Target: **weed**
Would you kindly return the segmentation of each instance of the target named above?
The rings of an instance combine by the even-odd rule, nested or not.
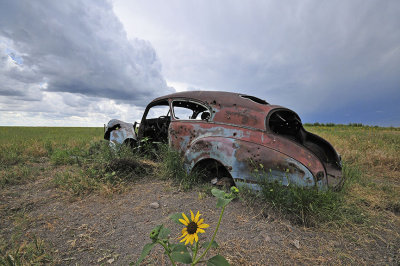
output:
[[[31,167],[25,165],[23,166],[16,166],[8,167],[8,168],[4,170],[0,170],[0,188],[3,188],[8,185],[12,185],[21,184],[26,182],[34,178],[35,169]]]
[[[113,191],[123,183],[151,174],[154,167],[152,163],[142,159],[136,151],[125,145],[118,145],[111,147],[107,141],[91,142],[87,149],[79,151],[73,150],[67,150],[60,153],[55,149],[52,158],[53,163],[64,164],[68,163],[73,164],[77,163],[79,167],[74,166],[71,171],[56,174],[54,181],[57,187],[70,191],[73,195],[78,196],[102,189],[109,191]]]
[[[339,210],[342,205],[342,201],[338,193],[329,190],[327,191],[319,191],[315,189],[307,189],[291,185],[287,186],[283,186],[277,182],[269,182],[266,178],[265,181],[261,183],[261,197],[265,200],[271,203],[273,207],[278,209],[286,213],[292,214],[295,218],[295,220],[301,224],[308,226],[312,226],[322,222],[338,220],[340,216]]]
[[[173,180],[179,184],[181,188],[185,189],[189,189],[200,182],[201,179],[199,178],[198,174],[194,172],[190,173],[187,172],[183,165],[183,159],[180,153],[174,150],[167,145],[163,144],[159,146],[161,153],[161,168],[159,172],[160,178],[168,178]]]
[[[51,162],[55,165],[70,165],[74,163],[75,161],[75,159],[71,152],[68,150],[54,150],[56,151],[52,152],[51,158]]]
[[[53,146],[53,142],[49,140],[48,140],[44,143],[44,147],[47,152],[47,155],[50,156],[52,155],[54,150]]]
[[[64,189],[71,192],[72,194],[77,196],[81,195],[86,194],[94,190],[98,189],[99,185],[98,180],[92,178],[88,178],[88,176],[82,171],[77,173],[71,172],[57,173],[54,178],[54,182],[56,186]]]
[[[11,246],[7,248],[7,245],[2,245],[2,248],[0,250],[0,265],[14,266],[15,265],[42,265],[47,264],[52,262],[52,258],[46,249],[44,241],[34,235],[27,241],[25,241],[20,244]]]

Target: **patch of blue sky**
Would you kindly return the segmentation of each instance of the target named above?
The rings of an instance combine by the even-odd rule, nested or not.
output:
[[[23,59],[16,51],[11,49],[7,47],[6,49],[5,47],[5,53],[15,62],[19,65],[23,65]]]

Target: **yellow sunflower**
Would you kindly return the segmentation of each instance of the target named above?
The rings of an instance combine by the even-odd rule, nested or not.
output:
[[[179,242],[183,242],[186,241],[185,244],[186,245],[190,242],[192,245],[194,241],[198,242],[198,233],[205,233],[204,229],[209,227],[209,225],[204,223],[203,224],[204,219],[199,219],[200,215],[199,210],[196,215],[195,217],[193,213],[190,209],[191,215],[191,222],[183,212],[181,216],[185,219],[179,219],[179,220],[182,224],[186,226],[182,230],[182,236],[179,238],[184,238]]]

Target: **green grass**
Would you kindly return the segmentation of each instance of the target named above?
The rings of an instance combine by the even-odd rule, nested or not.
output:
[[[34,236],[30,238],[30,239],[10,248],[6,248],[6,244],[0,244],[1,248],[0,249],[0,265],[14,266],[27,265],[42,265],[49,264],[53,261],[52,257],[47,250],[45,242],[41,239]]]
[[[0,167],[5,168],[10,166],[28,162],[36,162],[44,157],[49,157],[58,150],[72,150],[75,148],[81,149],[89,146],[91,141],[102,139],[103,129],[101,128],[74,128],[38,127],[34,128],[30,127],[0,127]]]
[[[179,152],[172,149],[167,145],[163,144],[158,147],[160,151],[160,162],[161,160],[160,168],[158,172],[159,177],[163,179],[167,178],[172,180],[182,188],[182,189],[187,190],[192,188],[197,185],[201,183],[198,173],[193,172],[189,174],[183,167],[183,161],[182,157]]]
[[[157,147],[150,145],[138,153],[121,145],[116,151],[110,149],[106,141],[102,141],[103,135],[103,128],[40,128],[18,127],[0,127],[0,189],[34,180],[40,175],[51,176],[53,185],[70,193],[75,196],[82,196],[94,192],[109,194],[123,190],[126,183],[148,176],[171,179],[184,190],[199,186],[199,176],[187,174],[182,165],[180,154],[163,145]],[[309,226],[320,226],[344,232],[345,228],[350,228],[360,234],[367,234],[367,227],[373,224],[376,230],[386,230],[386,224],[390,221],[396,226],[400,225],[399,217],[400,205],[400,128],[385,128],[356,125],[345,125],[322,124],[313,126],[307,125],[306,129],[328,140],[342,156],[344,166],[343,171],[346,181],[342,191],[322,193],[312,190],[304,190],[293,187],[286,188],[272,183],[263,184],[262,199],[278,210],[289,215],[295,222]],[[255,204],[256,200],[243,192],[242,196]]]
[[[10,185],[22,184],[35,179],[38,175],[38,167],[33,165],[40,163],[45,163],[45,172],[62,167],[63,171],[57,171],[53,178],[55,185],[79,196],[103,189],[110,192],[115,191],[117,187],[121,190],[124,183],[149,174],[153,171],[153,167],[149,161],[144,160],[143,156],[122,145],[118,146],[116,150],[110,149],[108,142],[103,140],[103,128],[54,128],[40,127],[36,128],[24,127],[0,127],[0,188]]]
[[[42,265],[51,263],[53,260],[48,247],[44,241],[34,235],[26,235],[24,232],[34,224],[34,219],[26,214],[24,210],[21,210],[14,214],[12,218],[14,226],[9,239],[5,239],[0,236],[0,265],[14,266],[25,265]]]

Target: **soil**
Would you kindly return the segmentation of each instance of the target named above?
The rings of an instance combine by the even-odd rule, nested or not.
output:
[[[128,184],[124,192],[110,196],[93,193],[82,198],[73,197],[68,193],[54,187],[49,176],[45,176],[27,184],[12,186],[0,190],[0,232],[2,237],[9,242],[16,229],[14,216],[19,213],[24,213],[29,225],[22,230],[25,237],[36,235],[45,241],[48,250],[56,265],[96,265],[105,264],[126,265],[138,258],[144,245],[150,241],[149,234],[153,227],[161,223],[171,229],[171,238],[175,239],[180,236],[181,226],[170,221],[169,215],[178,212],[200,211],[206,223],[211,224],[205,234],[201,234],[201,241],[209,240],[218,220],[220,211],[216,207],[216,199],[200,189],[182,191],[170,181],[161,180],[150,177],[143,178],[133,183]],[[220,246],[209,255],[220,253],[233,265],[304,264],[388,264],[396,265],[399,261],[398,252],[400,247],[398,239],[376,239],[367,244],[357,242],[357,236],[335,234],[335,229],[306,228],[293,224],[274,210],[241,200],[234,200],[226,209],[216,240]],[[155,249],[143,264],[169,265],[168,259],[159,248]],[[153,208],[149,205],[154,202],[159,203],[159,208]]]

